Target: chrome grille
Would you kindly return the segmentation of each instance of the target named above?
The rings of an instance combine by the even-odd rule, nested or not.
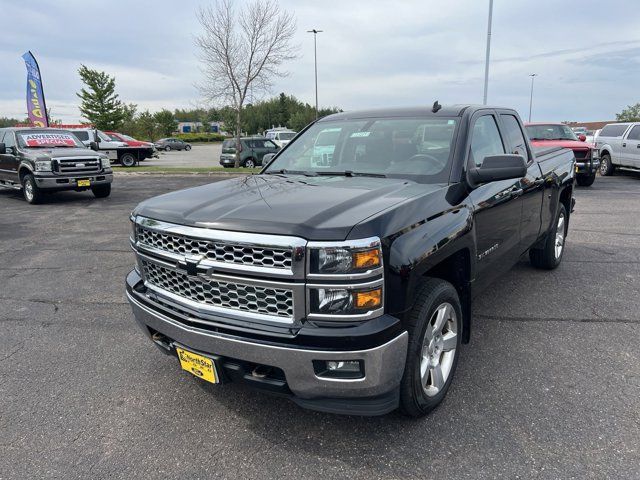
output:
[[[217,280],[198,276],[189,276],[179,271],[164,267],[152,262],[141,260],[143,275],[147,283],[194,302],[232,310],[256,313],[284,318],[292,319],[294,315],[294,308],[293,291],[288,289],[249,285],[233,282]]]
[[[58,173],[76,173],[80,174],[91,173],[95,173],[99,172],[101,167],[99,158],[59,158],[55,160],[57,165],[55,171]]]
[[[202,256],[214,261],[225,263],[291,270],[292,266],[292,249],[235,244],[225,242],[201,239],[155,231],[138,225],[137,230],[137,243],[175,254]]]

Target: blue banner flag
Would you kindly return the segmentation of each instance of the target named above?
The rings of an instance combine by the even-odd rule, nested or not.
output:
[[[29,121],[35,126],[48,128],[49,124],[40,72],[38,64],[32,53],[28,51],[21,57],[24,59],[27,71],[27,86],[26,90],[28,115]]]

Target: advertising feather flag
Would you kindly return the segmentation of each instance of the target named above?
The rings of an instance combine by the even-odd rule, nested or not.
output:
[[[39,127],[48,127],[49,124],[44,95],[43,87],[38,63],[32,53],[28,51],[21,57],[24,59],[27,71],[27,83],[26,94],[28,117],[32,125]]]

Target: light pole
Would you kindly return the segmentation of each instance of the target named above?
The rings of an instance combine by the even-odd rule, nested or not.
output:
[[[531,86],[530,97],[529,114],[528,121],[531,122],[532,108],[532,103],[534,84],[534,78],[538,75],[535,73],[529,75],[531,78]]]
[[[485,70],[484,89],[483,104],[486,105],[487,103],[488,89],[489,69],[490,55],[491,31],[492,25],[492,20],[493,0],[489,0],[489,12],[488,19],[487,38],[486,49]]]
[[[324,31],[313,29],[306,32],[314,34],[314,61],[315,83],[315,104],[316,120],[318,117],[318,90],[317,67],[317,34]]]

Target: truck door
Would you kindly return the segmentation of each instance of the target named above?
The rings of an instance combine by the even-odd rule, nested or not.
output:
[[[480,291],[496,277],[511,267],[518,259],[519,253],[522,201],[518,192],[521,188],[519,178],[485,183],[475,188],[470,195],[474,210],[476,241],[477,249],[476,254],[477,264],[476,279],[477,291]],[[471,140],[468,161],[470,167],[483,165],[484,157],[506,153],[507,144],[501,135],[495,114],[482,111],[471,121]]]
[[[526,142],[522,127],[516,116],[510,112],[499,113],[503,131],[508,143],[509,153],[522,155],[527,162],[527,176],[520,180],[517,193],[521,194],[521,201],[522,215],[520,231],[520,253],[526,251],[539,238],[541,227],[541,215],[544,191],[544,181],[541,170]]]
[[[0,142],[5,144],[6,150],[4,154],[0,154],[0,177],[2,180],[6,180],[17,183],[19,182],[18,168],[19,164],[19,158],[17,154],[15,137],[13,132],[11,130],[7,130],[4,136],[4,138],[0,139]]]
[[[640,125],[634,125],[629,131],[626,137],[622,142],[622,164],[636,168],[640,168]]]

